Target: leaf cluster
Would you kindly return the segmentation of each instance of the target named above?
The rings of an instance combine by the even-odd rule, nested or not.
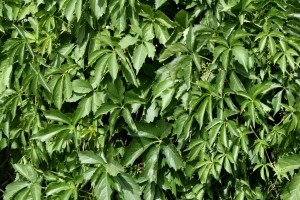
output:
[[[300,158],[298,133],[300,129],[300,56],[300,3],[296,0],[185,0],[14,0],[1,0],[0,7],[0,158],[3,162],[0,166],[1,171],[12,169],[14,180],[4,188],[1,184],[10,172],[0,176],[0,185],[4,200],[13,199],[122,199],[126,200],[145,199],[300,199]]]

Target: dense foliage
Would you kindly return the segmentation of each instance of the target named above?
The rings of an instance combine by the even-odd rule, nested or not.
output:
[[[300,199],[300,174],[297,174],[300,164],[299,148],[300,114],[300,4],[298,0],[91,0],[0,0],[0,188],[4,199],[96,199],[100,200],[111,199],[276,199]]]

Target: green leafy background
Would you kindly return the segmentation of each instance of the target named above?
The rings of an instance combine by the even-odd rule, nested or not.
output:
[[[119,199],[131,200],[139,199],[300,199],[300,157],[299,153],[300,109],[300,2],[295,0],[99,0],[0,0],[0,194],[5,199],[94,199],[98,200]]]

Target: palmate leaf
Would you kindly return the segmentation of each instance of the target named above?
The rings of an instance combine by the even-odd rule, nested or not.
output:
[[[207,0],[196,1],[162,0],[54,0],[47,0],[0,1],[0,96],[0,155],[1,159],[0,196],[5,187],[4,199],[207,199],[279,199],[299,199],[299,184],[298,165],[300,102],[299,56],[300,50],[299,2],[295,0],[254,1],[224,0],[219,1]],[[275,173],[270,173],[271,162],[275,163]]]

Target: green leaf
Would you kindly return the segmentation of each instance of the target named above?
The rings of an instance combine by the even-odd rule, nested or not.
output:
[[[173,81],[171,79],[167,79],[159,83],[154,87],[153,94],[154,98],[155,98],[161,95],[163,91],[165,91],[167,89],[172,87],[173,85]]]
[[[135,49],[133,53],[133,65],[136,71],[136,75],[138,73],[144,63],[148,53],[147,48],[143,45],[145,44],[141,44],[136,48]]]
[[[123,166],[112,159],[110,159],[112,160],[108,163],[104,165],[106,170],[109,174],[109,175],[113,176],[117,176],[120,173],[124,172],[124,170]]]
[[[300,161],[300,155],[296,154],[288,156],[287,156],[279,159],[277,165],[277,166],[279,170],[279,172],[283,173],[284,172],[290,172],[296,169],[298,169],[300,168],[300,164],[299,159]]]
[[[162,146],[162,151],[166,158],[168,165],[177,171],[179,169],[184,167],[184,164],[181,156],[175,146],[171,142],[167,142],[167,144]]]
[[[71,98],[73,89],[72,88],[72,84],[70,79],[70,75],[69,74],[65,74],[64,77],[64,96],[65,100],[67,100]]]
[[[88,59],[88,66],[90,66],[94,63],[101,57],[110,55],[109,52],[112,52],[110,50],[106,49],[102,49],[94,51],[93,52],[89,54]]]
[[[256,119],[256,115],[255,108],[253,101],[249,103],[248,106],[249,113],[252,123],[253,127],[255,127],[256,120],[254,119]]]
[[[149,181],[151,182],[155,182],[156,183],[158,178],[157,176],[158,170],[159,154],[160,150],[160,146],[158,145],[154,145],[154,146],[150,148],[146,156],[145,163],[145,172],[147,177],[149,177]]]
[[[268,37],[266,36],[265,36],[260,40],[259,45],[259,51],[262,52],[264,50],[266,43]]]
[[[78,156],[81,163],[84,164],[104,164],[104,162],[102,158],[98,155],[95,153],[91,151],[84,151],[82,152],[78,152]]]
[[[42,188],[40,184],[38,183],[33,183],[31,186],[31,193],[33,200],[40,200],[42,196],[41,189],[42,191]]]
[[[95,114],[95,117],[98,118],[100,116],[107,114],[107,113],[112,111],[118,108],[119,108],[119,106],[115,104],[107,103],[103,103],[99,108]]]
[[[93,89],[91,85],[87,80],[77,79],[73,81],[72,84],[73,91],[77,93],[81,93],[83,94],[91,92]]]
[[[136,131],[137,129],[135,124],[133,120],[130,112],[127,108],[123,108],[122,111],[122,115],[125,121],[130,128],[131,130]]]
[[[213,60],[214,63],[218,58],[218,57],[228,48],[222,45],[220,45],[218,46],[214,49]]]
[[[64,131],[70,131],[70,127],[68,126],[59,125],[53,124],[49,124],[48,126],[37,134],[35,135],[33,135],[32,139],[37,139],[42,141],[43,142],[47,140]]]
[[[270,52],[273,57],[276,53],[276,44],[273,38],[272,37],[268,37],[269,43]]]
[[[153,144],[157,142],[158,141],[146,138],[136,138],[132,140],[128,147],[126,147],[124,156],[122,162],[123,165],[126,166],[133,164],[136,159],[147,149]]]
[[[51,92],[51,91],[45,79],[40,72],[39,74],[38,72],[38,79],[40,84],[49,92]]]
[[[130,176],[124,173],[125,174],[119,174],[116,178],[115,176],[115,180],[120,186],[122,195],[124,200],[140,200],[141,198],[140,199],[141,192],[139,186],[135,180]]]
[[[69,0],[66,6],[65,11],[65,15],[68,21],[70,22],[73,18],[73,14],[75,10],[76,2],[78,0]]]
[[[129,35],[125,35],[127,36],[123,37],[119,43],[119,44],[123,50],[124,49],[127,48],[129,46],[136,44],[138,41],[138,39]]]
[[[60,192],[63,191],[70,189],[70,184],[65,182],[53,182],[49,184],[46,189],[46,195],[49,196]]]
[[[243,91],[245,92],[246,90],[244,86],[234,71],[232,71],[230,75],[230,87],[233,91],[237,92],[238,91]]]
[[[148,42],[144,42],[146,48],[148,53],[148,57],[152,59],[153,60],[155,56],[155,53],[156,49],[154,45],[152,43]]]
[[[288,182],[283,191],[280,197],[284,200],[296,200],[300,199],[300,175],[298,172],[298,174],[294,176],[290,182]]]
[[[38,176],[33,167],[29,165],[17,164],[13,164],[13,168],[24,177],[28,180],[33,182],[37,180]]]
[[[118,61],[117,60],[116,54],[117,53],[113,52],[108,59],[107,63],[108,69],[109,72],[113,80],[113,81],[117,78],[119,69]]]
[[[78,105],[76,110],[74,114],[73,113],[73,117],[72,120],[74,126],[78,121],[79,120],[84,117],[88,115],[91,112],[92,108],[92,104],[93,96],[90,96],[83,98]]]
[[[167,0],[155,0],[155,8],[156,10],[164,4]]]
[[[197,120],[199,124],[199,128],[201,129],[203,125],[205,112],[206,110],[206,108],[208,104],[208,98],[205,98],[200,105],[198,109],[195,114],[196,120]]]
[[[103,79],[106,72],[107,67],[108,63],[108,59],[110,58],[110,54],[105,54],[107,55],[102,56],[97,62],[95,66],[94,78],[93,76],[91,83],[91,84],[93,88],[99,87],[100,84]]]
[[[95,186],[94,191],[94,195],[96,199],[101,200],[110,200],[111,198],[112,193],[112,189],[110,185],[110,179],[107,173],[102,173],[102,174]]]
[[[4,200],[9,200],[13,198],[16,194],[24,188],[28,187],[31,184],[28,182],[17,181],[12,183],[11,183],[6,186],[6,189],[3,196]]]
[[[53,97],[54,105],[60,110],[62,106],[63,102],[63,77],[60,77],[57,81],[55,85],[53,93]]]
[[[64,114],[57,110],[51,109],[49,110],[44,112],[44,115],[47,119],[56,121],[61,122],[68,124],[71,124],[71,119]]]
[[[280,68],[282,72],[282,73],[286,73],[286,69],[287,65],[286,56],[284,55],[279,59],[278,63]]]
[[[249,55],[248,54],[248,50],[245,48],[241,46],[235,46],[232,50],[232,52],[236,60],[245,67],[246,71],[247,70],[248,64]]]
[[[168,45],[167,47],[160,56],[159,59],[160,62],[162,62],[167,59],[171,56],[172,56],[177,53],[184,52],[189,52],[189,51],[185,45],[181,43],[175,43],[177,44]]]
[[[82,0],[76,0],[75,12],[77,20],[77,22],[80,20],[82,12]]]
[[[95,15],[97,19],[97,20],[102,16],[105,14],[107,6],[107,4],[106,0],[90,0],[90,5],[91,9]]]
[[[174,88],[170,88],[172,89],[168,89],[164,91],[161,95],[162,101],[161,111],[165,110],[171,102],[175,92]]]
[[[170,37],[167,29],[156,23],[154,25],[154,31],[156,36],[161,44],[165,44],[169,38]]]
[[[282,91],[279,92],[273,97],[272,102],[273,107],[274,111],[273,117],[280,109],[281,108],[282,92]]]

